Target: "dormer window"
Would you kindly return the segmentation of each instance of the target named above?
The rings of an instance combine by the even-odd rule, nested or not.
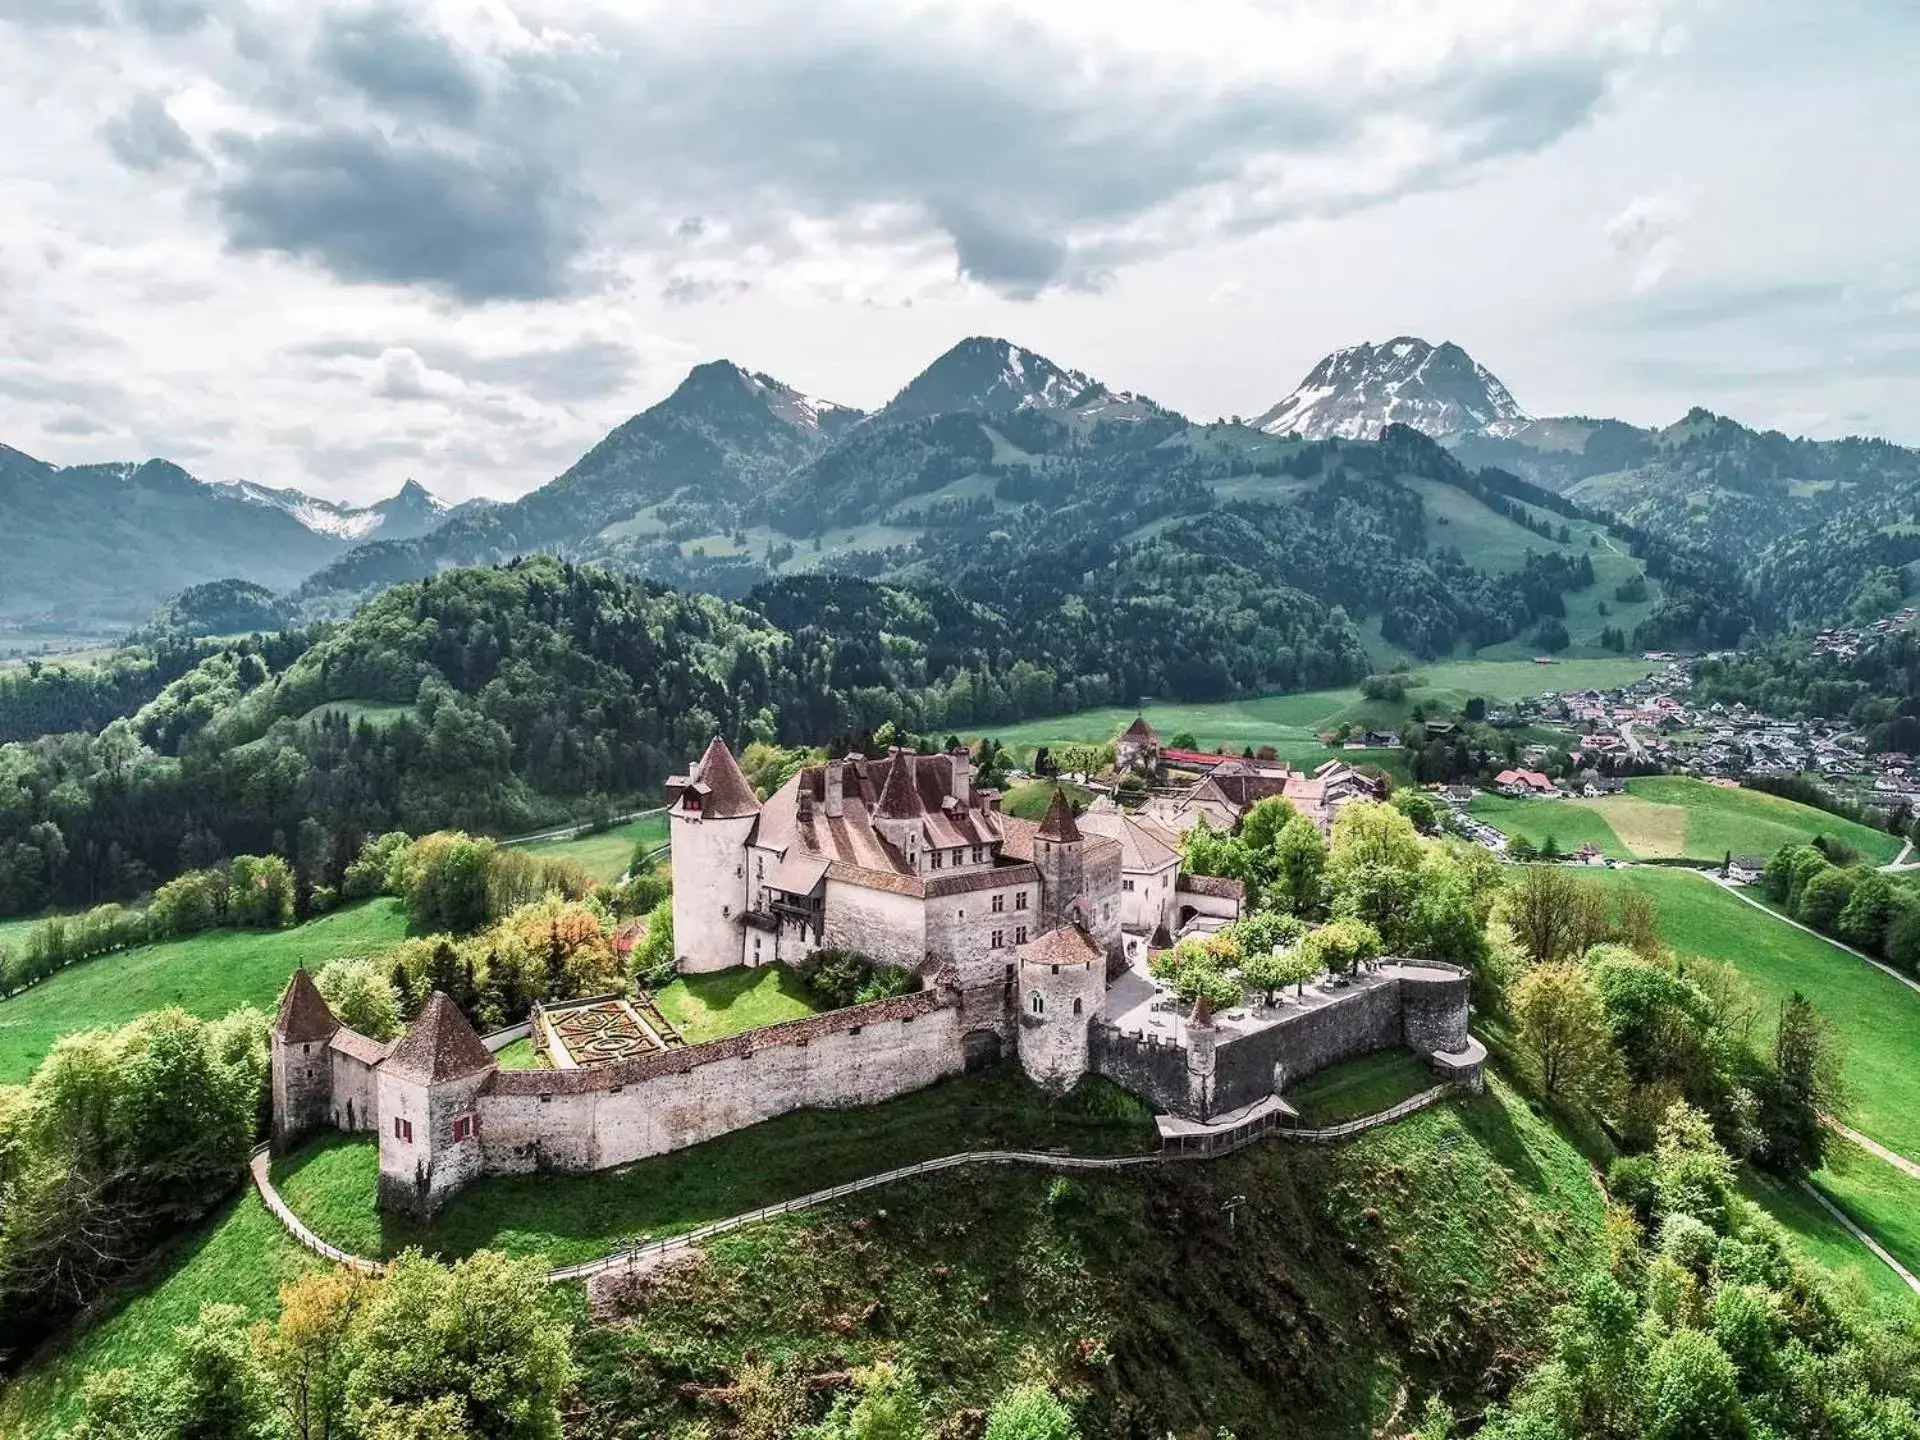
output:
[[[688,812],[697,813],[701,812],[701,797],[690,789],[684,795],[682,809]]]

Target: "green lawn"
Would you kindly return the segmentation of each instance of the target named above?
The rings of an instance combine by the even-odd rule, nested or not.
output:
[[[1415,704],[1456,712],[1473,695],[1497,703],[1554,690],[1609,688],[1646,676],[1655,667],[1637,658],[1574,659],[1546,667],[1523,660],[1451,660],[1418,665],[1412,675],[1417,682],[1400,702],[1366,702],[1355,687],[1198,704],[1149,701],[1137,708],[1107,707],[995,729],[990,733],[1009,745],[1064,744],[1112,740],[1139,714],[1143,714],[1164,740],[1179,731],[1191,731],[1202,745],[1238,751],[1246,746],[1316,744],[1318,731],[1345,723],[1393,726],[1403,723]]]
[[[0,950],[10,949],[24,942],[28,932],[56,912],[45,912],[39,915],[24,917],[0,919]]]
[[[1376,1113],[1433,1087],[1437,1082],[1428,1064],[1412,1052],[1398,1046],[1351,1059],[1321,1070],[1287,1089],[1284,1098],[1299,1111],[1303,1125],[1325,1126]]]
[[[1469,804],[1469,813],[1512,838],[1523,838],[1540,848],[1551,838],[1563,854],[1570,854],[1584,843],[1593,843],[1612,858],[1633,858],[1631,853],[1591,802],[1513,798],[1485,792],[1477,793]]]
[[[1849,1124],[1909,1158],[1920,1158],[1920,1004],[1920,994],[1822,939],[1783,923],[1695,873],[1679,869],[1629,868],[1592,872],[1594,879],[1612,888],[1641,890],[1652,897],[1659,909],[1661,934],[1680,954],[1706,956],[1735,965],[1753,987],[1761,1007],[1758,1043],[1769,1044],[1780,1001],[1798,988],[1832,1021],[1845,1049],[1845,1075],[1853,1096]]]
[[[356,726],[365,719],[377,729],[388,728],[404,715],[414,715],[415,709],[412,703],[348,700],[324,702],[299,717],[300,724],[317,721],[330,713],[344,716],[350,725]]]
[[[494,1058],[502,1069],[525,1069],[548,1068],[540,1053],[534,1048],[530,1038],[523,1037],[494,1052]]]
[[[619,881],[625,874],[637,843],[644,839],[653,845],[666,843],[668,836],[668,823],[664,814],[653,814],[610,829],[570,839],[535,842],[525,847],[529,852],[547,858],[564,858],[576,861],[591,874],[609,884]]]
[[[82,1381],[87,1375],[117,1366],[133,1365],[174,1348],[173,1329],[196,1320],[202,1303],[231,1303],[261,1319],[278,1313],[278,1288],[321,1262],[292,1242],[249,1187],[211,1220],[180,1239],[99,1308],[75,1337],[56,1336],[53,1351],[0,1391],[0,1434],[15,1440],[55,1440],[79,1418]]]
[[[296,965],[314,970],[338,956],[374,954],[398,942],[406,934],[407,918],[401,901],[382,897],[285,931],[215,931],[79,962],[0,1005],[0,1083],[25,1081],[59,1036],[93,1026],[121,1024],[154,1009],[174,1004],[203,1017],[216,1017],[243,1003],[270,1009]]]
[[[656,1003],[663,1014],[690,1044],[819,1013],[823,1008],[789,967],[777,964],[759,967],[741,966],[709,974],[680,976],[654,994]]]
[[[1822,834],[1841,840],[1876,864],[1893,860],[1902,842],[1891,834],[1787,799],[1752,790],[1717,786],[1689,777],[1644,777],[1629,781],[1630,795],[1660,804],[1683,806],[1686,810],[1686,855],[1718,862],[1728,852],[1770,855],[1783,844],[1809,842]]]
[[[1901,844],[1895,836],[1796,802],[1756,791],[1718,786],[1689,777],[1644,777],[1628,781],[1628,794],[1587,800],[1517,799],[1488,794],[1476,795],[1469,811],[1510,835],[1523,836],[1538,846],[1551,835],[1565,852],[1589,841],[1615,859],[1687,858],[1717,865],[1728,853],[1770,855],[1783,844],[1810,842],[1821,834],[1842,840],[1875,864],[1893,859]]]
[[[1043,818],[1050,807],[1056,784],[1051,781],[1032,781],[1012,786],[1002,797],[1002,809],[1007,813],[1029,820],[1037,821]],[[1082,808],[1092,798],[1091,793],[1077,786],[1064,785],[1069,801]]]
[[[1910,1300],[1913,1294],[1900,1277],[1796,1185],[1790,1184],[1755,1169],[1742,1174],[1741,1187],[1744,1194],[1778,1220],[1809,1259],[1837,1274],[1857,1271],[1871,1293],[1884,1298]]]
[[[954,1079],[867,1110],[796,1112],[685,1150],[585,1176],[530,1175],[486,1178],[453,1199],[428,1230],[378,1213],[374,1206],[377,1147],[370,1138],[332,1136],[274,1163],[275,1183],[288,1203],[317,1233],[354,1254],[390,1255],[411,1244],[451,1257],[488,1247],[570,1264],[608,1252],[636,1234],[670,1235],[746,1210],[904,1164],[967,1149],[1010,1147],[1106,1154],[1152,1149],[1158,1141],[1147,1107],[1102,1081],[1089,1079],[1063,1100],[1050,1097],[1027,1081],[1016,1065],[1002,1065],[987,1073]]]
[[[1920,1274],[1920,1183],[1858,1146],[1837,1137],[1830,1137],[1827,1164],[1812,1177],[1812,1183],[1913,1273]]]

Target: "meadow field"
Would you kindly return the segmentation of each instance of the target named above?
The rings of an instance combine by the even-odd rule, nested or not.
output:
[[[1819,937],[1785,924],[1701,875],[1684,869],[1641,867],[1591,872],[1594,879],[1612,889],[1637,889],[1649,895],[1659,909],[1661,936],[1682,956],[1702,956],[1732,964],[1750,984],[1760,1005],[1756,1040],[1770,1046],[1780,1002],[1796,990],[1807,996],[1834,1025],[1844,1048],[1844,1072],[1851,1094],[1850,1125],[1902,1155],[1920,1157],[1920,993]],[[1915,1204],[1920,1207],[1920,1183],[1916,1183]]]
[[[1626,794],[1592,799],[1520,799],[1491,794],[1476,795],[1469,812],[1510,836],[1521,836],[1540,847],[1551,837],[1564,853],[1590,841],[1611,858],[1626,860],[1689,859],[1717,865],[1730,853],[1769,856],[1783,844],[1808,843],[1821,835],[1841,840],[1874,864],[1891,861],[1901,848],[1899,837],[1790,800],[1757,791],[1719,786],[1691,777],[1660,776],[1631,779]]]
[[[1331,753],[1318,743],[1319,732],[1345,724],[1393,728],[1405,723],[1416,704],[1430,715],[1457,714],[1469,698],[1481,697],[1492,706],[1549,691],[1615,687],[1647,676],[1655,666],[1638,658],[1569,659],[1549,666],[1528,661],[1463,659],[1418,665],[1408,677],[1409,687],[1402,701],[1368,701],[1353,687],[1205,703],[1144,701],[1140,707],[1104,707],[992,729],[993,736],[1010,745],[1051,745],[1111,741],[1140,713],[1165,740],[1177,732],[1190,731],[1203,746],[1237,750],[1272,743],[1283,757],[1305,763],[1308,750],[1324,759]]]
[[[316,970],[333,957],[375,954],[405,937],[408,921],[402,901],[383,896],[286,930],[218,930],[85,960],[0,1003],[0,1084],[25,1081],[60,1036],[91,1027],[120,1025],[151,1010],[174,1005],[202,1017],[214,1018],[244,1003],[270,1010],[296,966]]]
[[[572,859],[605,884],[617,883],[625,874],[637,844],[644,839],[651,845],[665,844],[668,838],[668,823],[664,813],[646,815],[610,829],[568,839],[539,841],[524,846],[529,852],[545,858]]]

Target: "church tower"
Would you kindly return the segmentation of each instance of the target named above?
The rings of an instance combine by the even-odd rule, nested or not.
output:
[[[744,916],[748,902],[747,852],[762,806],[724,742],[716,736],[689,775],[670,779],[667,786],[672,851],[674,943],[679,969],[690,974],[717,971],[744,964]]]
[[[1085,892],[1084,842],[1063,789],[1056,787],[1051,804],[1034,838],[1033,859],[1041,878],[1041,931],[1046,932],[1072,923],[1072,906]]]

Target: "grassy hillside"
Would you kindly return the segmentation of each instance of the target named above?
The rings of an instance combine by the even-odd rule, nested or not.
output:
[[[1403,701],[1366,701],[1354,687],[1200,704],[1145,702],[1140,708],[1106,707],[996,729],[993,733],[1007,744],[1060,744],[1114,739],[1140,712],[1164,739],[1180,731],[1191,731],[1202,745],[1238,750],[1247,745],[1275,744],[1284,756],[1287,745],[1317,745],[1318,732],[1341,724],[1398,726],[1416,705],[1455,712],[1475,695],[1496,703],[1555,690],[1613,687],[1646,676],[1654,667],[1637,658],[1569,659],[1551,667],[1515,660],[1459,660],[1420,665],[1409,678],[1412,682]]]
[[[1798,1187],[1756,1170],[1749,1170],[1741,1176],[1741,1191],[1783,1225],[1807,1257],[1838,1275],[1856,1277],[1875,1297],[1910,1302],[1913,1294],[1903,1281],[1826,1211]]]
[[[297,965],[315,969],[331,958],[375,953],[405,937],[407,920],[401,901],[382,897],[283,931],[215,931],[96,958],[70,967],[0,1005],[0,1083],[25,1081],[59,1036],[93,1026],[120,1024],[159,1007],[177,1005],[196,1015],[214,1018],[243,1003],[269,1008]]]
[[[1916,1065],[1916,1036],[1920,1036],[1920,994],[1820,938],[1787,925],[1700,876],[1680,869],[1635,868],[1595,872],[1596,878],[1610,887],[1639,889],[1651,895],[1659,910],[1662,935],[1682,955],[1701,955],[1732,964],[1747,978],[1761,1001],[1758,1042],[1770,1044],[1779,1002],[1796,989],[1808,995],[1836,1027],[1845,1049],[1845,1074],[1854,1096],[1850,1124],[1903,1155],[1920,1159],[1920,1065]]]
[[[575,860],[591,874],[610,885],[624,876],[636,845],[643,839],[652,844],[664,844],[668,837],[668,824],[664,814],[652,814],[604,831],[569,839],[536,842],[525,847],[529,852],[545,858],[561,858]]]
[[[1208,1435],[1225,1424],[1245,1439],[1365,1435],[1437,1385],[1474,1409],[1539,1348],[1548,1312],[1589,1263],[1602,1208],[1584,1159],[1497,1082],[1486,1097],[1449,1103],[1339,1147],[1311,1148],[1270,1141],[1230,1159],[1103,1175],[1058,1176],[1024,1169],[965,1170],[905,1184],[727,1236],[649,1285],[637,1320],[593,1319],[575,1290],[582,1374],[574,1413],[625,1417],[647,1434],[689,1439],[718,1414],[697,1392],[737,1381],[752,1358],[766,1359],[795,1377],[831,1374],[882,1356],[911,1362],[942,1416],[985,1403],[1017,1377],[1055,1382],[1081,1407],[1085,1435]],[[304,1263],[250,1197],[207,1226],[75,1345],[37,1364],[0,1402],[0,1433],[41,1440],[74,1417],[78,1387],[88,1369],[171,1345],[170,1327],[206,1300],[231,1299],[258,1313],[272,1306],[274,1285]],[[633,1191],[660,1190],[657,1214],[686,1225],[734,1209],[742,1197],[711,1184],[713,1145],[632,1169]],[[827,1182],[806,1164],[807,1144],[770,1148],[794,1189]],[[359,1150],[342,1144],[301,1157],[300,1173]]]
[[[1822,835],[1842,840],[1874,864],[1892,860],[1901,846],[1898,837],[1787,799],[1753,791],[1717,786],[1689,777],[1644,777],[1629,781],[1627,794],[1586,800],[1533,800],[1483,794],[1473,800],[1470,812],[1512,836],[1523,836],[1538,846],[1553,838],[1564,853],[1589,840],[1614,859],[1688,858],[1718,865],[1728,853],[1770,855],[1783,844],[1809,842]]]
[[[1920,1182],[1847,1140],[1832,1140],[1825,1166],[1811,1178],[1815,1187],[1871,1235],[1912,1272],[1920,1274]]]

